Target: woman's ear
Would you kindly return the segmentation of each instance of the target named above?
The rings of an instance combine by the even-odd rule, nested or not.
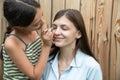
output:
[[[76,38],[78,39],[82,37],[80,36],[82,36],[80,31],[78,31],[77,34]]]

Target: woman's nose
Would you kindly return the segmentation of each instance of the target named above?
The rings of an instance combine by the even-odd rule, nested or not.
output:
[[[54,34],[56,34],[56,35],[61,33],[61,32],[60,28],[58,28],[54,30]]]

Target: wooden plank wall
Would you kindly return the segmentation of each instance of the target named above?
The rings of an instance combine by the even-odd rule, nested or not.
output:
[[[40,2],[43,12],[44,17],[48,25],[51,26],[51,25],[53,18],[57,11],[61,10],[62,9],[66,9],[71,8],[79,10],[82,14],[85,22],[87,32],[89,39],[90,45],[92,49],[93,53],[94,51],[95,56],[98,60],[101,65],[103,73],[103,76],[104,80],[120,80],[120,67],[119,69],[120,63],[120,44],[117,40],[114,33],[115,32],[115,28],[118,20],[120,20],[120,0],[38,0],[36,1]],[[7,25],[5,20],[3,17],[2,12],[0,15],[0,44],[1,44],[3,36],[3,34],[5,31],[5,26]],[[2,1],[4,0],[0,0],[0,10],[2,10]],[[1,73],[0,74],[1,77]],[[0,71],[1,72],[1,69]]]
[[[3,18],[2,11],[2,0],[0,0],[0,50],[1,48],[2,36],[2,27],[3,29],[2,22],[2,16]],[[0,80],[2,80],[2,64],[0,59]]]
[[[120,80],[120,67],[119,69],[120,65],[120,43],[118,43],[117,39],[114,34],[115,32],[115,28],[119,26],[120,28],[120,0],[114,0],[113,9],[113,13],[111,21],[112,24],[110,25],[112,26],[111,33],[111,41],[110,56],[110,79],[113,80]]]

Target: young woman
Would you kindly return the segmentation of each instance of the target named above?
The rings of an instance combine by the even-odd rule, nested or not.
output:
[[[37,30],[41,29],[41,28],[44,23],[42,17],[42,11],[40,7],[40,4],[38,3],[34,0],[4,0],[3,11],[4,9],[4,15],[9,25],[6,32],[5,37],[3,44],[4,44],[2,48],[3,67],[3,80],[26,80],[30,79],[33,80],[37,80],[41,77],[47,62],[48,57],[50,52],[49,53],[52,43],[52,39],[53,33],[48,29],[44,30],[41,35],[37,34],[40,32]],[[41,39],[42,37],[42,41]]]
[[[53,48],[50,55],[50,58],[48,62],[47,66],[43,75],[42,80],[102,80],[102,73],[101,68],[99,64],[95,59],[90,49],[87,36],[83,19],[81,13],[77,10],[71,9],[67,9],[65,10],[60,10],[55,16],[52,27],[53,27],[53,34],[54,32],[53,38],[53,42],[55,44],[51,47]]]

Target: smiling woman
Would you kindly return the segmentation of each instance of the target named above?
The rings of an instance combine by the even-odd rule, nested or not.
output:
[[[92,53],[88,43],[88,39],[85,28],[84,22],[81,14],[78,10],[72,9],[66,9],[64,10],[60,10],[55,16],[52,27],[53,27],[53,30],[52,30],[54,34],[53,37],[53,43],[54,43],[52,47],[53,49],[50,54],[50,58],[48,62],[47,66],[43,75],[42,80],[102,80],[102,73],[100,64],[98,63]]]

